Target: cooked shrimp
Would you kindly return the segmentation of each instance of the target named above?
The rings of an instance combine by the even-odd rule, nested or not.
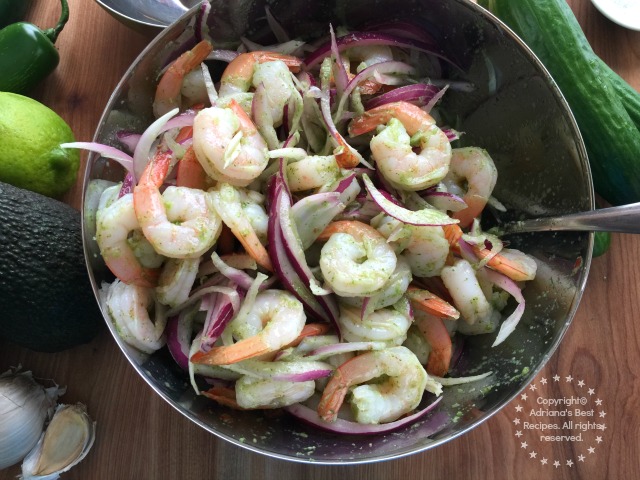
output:
[[[491,304],[486,297],[478,281],[475,271],[469,262],[463,259],[457,259],[452,266],[447,266],[442,269],[441,277],[443,282],[453,299],[454,304],[459,311],[462,318],[467,324],[472,325],[477,323],[479,327],[486,329],[485,333],[489,333],[495,329],[496,323],[496,312]]]
[[[226,182],[235,186],[247,186],[262,173],[268,163],[268,148],[264,140],[249,117],[235,100],[231,100],[228,108],[212,107],[201,110],[194,119],[193,147],[198,160],[208,175],[216,180]]]
[[[537,265],[534,258],[516,249],[503,248],[500,252],[488,260],[487,266],[505,275],[515,281],[525,281],[532,280],[535,276],[537,269]],[[445,236],[454,250],[459,251],[459,247],[458,242],[463,234],[461,228],[455,224],[444,226]],[[482,260],[491,254],[490,250],[478,245],[472,245],[473,253]]]
[[[172,259],[167,261],[163,267],[156,289],[156,295],[158,299],[162,304],[174,307],[187,301],[199,270],[200,258],[186,259]]]
[[[263,329],[255,335],[243,339],[232,345],[215,347],[206,353],[198,352],[191,357],[191,362],[213,365],[225,365],[230,364],[279,350],[295,340],[302,332],[306,319],[302,303],[289,292],[278,290],[266,290],[257,295],[254,306],[248,316],[248,322],[253,324],[258,323],[263,324]]]
[[[452,343],[451,338],[442,318],[441,318],[419,310],[414,313],[415,317],[415,323],[420,332],[428,343],[431,349],[429,353],[426,369],[429,374],[441,377],[445,376],[449,369],[452,353]]]
[[[294,192],[309,190],[322,187],[329,184],[337,179],[341,172],[340,168],[334,155],[328,156],[309,156],[301,160],[287,163],[287,177],[290,190]]]
[[[181,106],[181,93],[184,77],[192,70],[205,60],[213,48],[210,42],[203,40],[192,49],[184,53],[173,62],[165,72],[157,85],[153,107],[155,116],[160,117],[175,108]]]
[[[166,324],[166,317],[164,313],[164,307],[158,302],[154,300],[152,289],[134,285],[128,285],[116,279],[107,289],[104,305],[120,336],[125,342],[145,353],[151,353],[163,347],[165,343],[164,331]],[[149,316],[149,309],[154,303],[155,319],[151,320]]]
[[[385,128],[371,140],[370,145],[373,158],[379,170],[392,186],[405,190],[416,191],[435,185],[444,178],[448,171],[451,155],[451,146],[446,135],[436,124],[435,120],[421,108],[407,102],[394,102],[374,108],[353,119],[349,125],[349,135],[356,136],[374,130],[377,126],[386,124]],[[411,137],[419,141],[420,153],[415,153],[412,148]]]
[[[240,190],[226,183],[219,183],[216,188],[211,190],[208,194],[207,200],[222,218],[225,224],[233,234],[241,243],[249,255],[256,260],[257,263],[269,271],[273,271],[273,267],[269,255],[264,246],[260,241],[258,234],[254,228],[252,222],[243,209]]]
[[[342,296],[367,296],[381,289],[386,283],[396,268],[397,258],[392,248],[387,244],[386,240],[378,231],[366,224],[356,221],[338,221],[331,224],[324,230],[319,239],[328,239],[327,243],[322,247],[319,263],[323,277],[336,294]]]
[[[383,287],[368,298],[368,302],[366,309],[371,312],[396,304],[404,295],[412,279],[410,266],[405,258],[397,256],[396,268]],[[341,297],[341,303],[355,307],[362,307],[365,297]]]
[[[443,228],[438,226],[410,226],[411,234],[406,249],[401,253],[408,261],[414,276],[421,277],[430,277],[439,275],[446,261],[449,254],[449,243],[445,237]]]
[[[362,342],[375,341],[386,342],[388,346],[394,346],[401,345],[406,338],[407,331],[411,325],[411,319],[402,313],[390,308],[385,308],[379,309],[369,314],[363,319],[361,309],[342,305],[340,309],[340,314],[338,321],[343,338],[349,342]]]
[[[246,375],[237,380],[235,384],[235,391],[237,404],[242,408],[247,409],[259,408],[270,409],[279,408],[305,401],[315,393],[315,381],[298,381],[300,382],[257,378]]]
[[[197,158],[193,149],[193,146],[189,146],[185,153],[178,163],[177,170],[176,185],[180,187],[185,187],[203,190],[206,190],[207,186],[207,175]]]
[[[362,46],[352,47],[346,50],[342,55],[343,59],[347,59],[349,62],[354,61],[360,62],[356,66],[355,71],[359,72],[365,68],[375,64],[393,60],[393,54],[390,46],[378,45]],[[367,79],[359,85],[361,94],[368,95],[376,93],[383,85],[372,79]],[[351,80],[355,75],[348,70],[348,75]]]
[[[247,92],[251,86],[255,70],[257,64],[275,61],[281,61],[288,67],[290,71],[295,73],[299,71],[302,64],[302,60],[296,57],[267,51],[255,51],[241,54],[232,61],[231,61],[222,74],[219,92],[219,97],[226,97],[238,93]]]
[[[221,219],[213,209],[208,209],[205,192],[185,187],[168,187],[162,195],[159,189],[167,174],[171,160],[170,153],[159,153],[150,161],[133,193],[133,199],[136,216],[145,236],[157,252],[171,258],[197,258],[213,246],[221,230]]]
[[[452,149],[449,172],[442,182],[450,189],[457,187],[465,191],[462,198],[468,206],[464,209],[453,213],[452,217],[460,220],[460,227],[464,228],[470,226],[474,218],[478,217],[484,208],[495,186],[497,179],[497,170],[493,161],[485,150],[474,147]],[[466,190],[461,187],[466,184]]]
[[[152,287],[156,284],[159,273],[158,269],[146,268],[140,263],[128,241],[130,233],[140,228],[134,209],[133,193],[126,194],[111,203],[105,202],[104,198],[115,192],[116,197],[121,185],[117,185],[105,191],[101,203],[107,203],[96,211],[96,239],[102,256],[109,270],[124,283],[137,285],[141,287]]]
[[[271,61],[256,65],[253,77],[253,86],[256,87],[253,100],[253,115],[257,128],[265,139],[270,149],[278,149],[281,145],[275,129],[283,124],[284,109],[292,99],[298,101],[298,110],[302,111],[302,98],[296,89],[292,75],[284,61]],[[295,112],[290,110],[289,115],[295,117]]]
[[[338,412],[350,387],[358,385],[351,390],[351,405],[357,422],[373,424],[393,421],[416,408],[421,401],[428,379],[427,374],[415,355],[406,347],[399,346],[382,350],[369,352],[356,356],[338,367],[323,392],[318,408],[319,415],[326,421],[331,422],[336,420]],[[373,384],[360,385],[365,382],[380,378],[385,378]]]

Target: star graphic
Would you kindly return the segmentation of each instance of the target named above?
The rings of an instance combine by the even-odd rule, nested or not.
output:
[[[520,405],[517,405],[515,408],[517,412],[521,412],[523,409],[524,408]]]
[[[517,431],[516,431],[515,435],[519,438],[523,435],[521,431],[519,430]]]
[[[556,461],[553,462],[554,467],[558,468],[560,466],[560,462],[556,460]]]
[[[554,381],[557,382],[560,380],[560,376],[556,374],[556,375],[553,376]]]
[[[596,453],[595,452],[595,448],[593,447],[589,447],[588,450],[590,454]]]
[[[606,412],[605,411],[601,411],[600,413],[599,411],[599,415],[602,419],[603,418],[606,416]]]
[[[544,377],[540,379],[540,383],[544,385],[548,384],[547,383],[547,379]]]
[[[585,384],[586,383],[582,380],[580,380],[579,382],[578,380],[578,385],[579,387],[583,387]]]
[[[536,390],[536,386],[535,384],[531,384],[529,387],[529,388],[531,391],[535,391]]]
[[[527,448],[528,444],[527,442],[521,442],[521,448],[525,449]]]
[[[519,418],[515,418],[513,421],[514,425],[518,425],[520,424],[520,420]]]
[[[572,382],[573,378],[570,374],[569,376],[565,377],[567,383],[568,382]]]
[[[596,442],[601,443],[603,441],[601,436],[597,436],[596,438]]]
[[[595,394],[595,390],[592,388],[591,387],[588,391],[589,395],[591,395]]]
[[[602,404],[602,400],[598,398],[598,399],[595,400],[596,405],[599,406]]]
[[[584,462],[585,456],[581,454],[581,455],[578,456],[578,460],[581,462]]]
[[[542,458],[540,461],[542,465],[546,465],[548,462],[549,461],[545,458]]]
[[[566,465],[570,467],[572,467],[573,463],[573,461],[569,459],[569,460],[566,461]]]
[[[529,453],[531,459],[532,458],[536,458],[537,454],[537,452],[533,451]]]
[[[524,393],[521,395],[521,399],[525,401],[526,401],[528,397],[526,393]]]

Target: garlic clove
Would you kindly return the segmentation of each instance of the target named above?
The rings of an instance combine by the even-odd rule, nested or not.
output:
[[[85,406],[81,404],[74,405],[59,405],[44,433],[33,450],[25,458],[22,465],[22,480],[36,479],[41,480],[58,478],[60,473],[66,472],[84,458],[94,443],[95,437],[95,424],[88,415]]]
[[[65,391],[57,387],[46,388],[34,380],[30,371],[20,372],[20,367],[10,370],[0,375],[0,470],[8,467],[19,462],[34,448],[42,434],[44,424],[52,415],[58,396]]]

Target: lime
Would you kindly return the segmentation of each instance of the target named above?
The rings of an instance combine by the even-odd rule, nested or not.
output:
[[[51,197],[58,197],[70,189],[75,183],[80,162],[80,156],[78,150],[64,149],[60,148],[60,144],[75,141],[73,133],[68,124],[52,110],[35,100],[21,95],[0,91],[0,181]]]

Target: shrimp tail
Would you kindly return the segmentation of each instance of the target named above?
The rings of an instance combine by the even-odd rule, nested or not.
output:
[[[271,352],[272,348],[264,342],[263,338],[257,335],[242,340],[232,345],[228,346],[214,347],[208,352],[197,352],[190,358],[193,363],[209,365],[228,365],[259,356]]]
[[[410,285],[406,293],[411,302],[412,306],[420,310],[440,318],[448,320],[457,320],[460,316],[460,312],[445,300],[426,290],[411,286]]]
[[[201,392],[202,395],[213,400],[222,405],[238,410],[248,410],[240,406],[237,402],[235,392],[233,389],[226,387],[212,387],[211,389]]]
[[[416,325],[431,347],[431,350],[426,367],[427,372],[433,375],[442,377],[446,375],[449,369],[452,353],[452,344],[451,339],[442,319],[431,315],[423,315],[416,319]]]
[[[325,421],[330,422],[334,422],[337,418],[339,410],[343,403],[350,385],[347,378],[343,375],[342,367],[339,367],[334,373],[331,379],[324,390],[317,409],[319,416]]]

